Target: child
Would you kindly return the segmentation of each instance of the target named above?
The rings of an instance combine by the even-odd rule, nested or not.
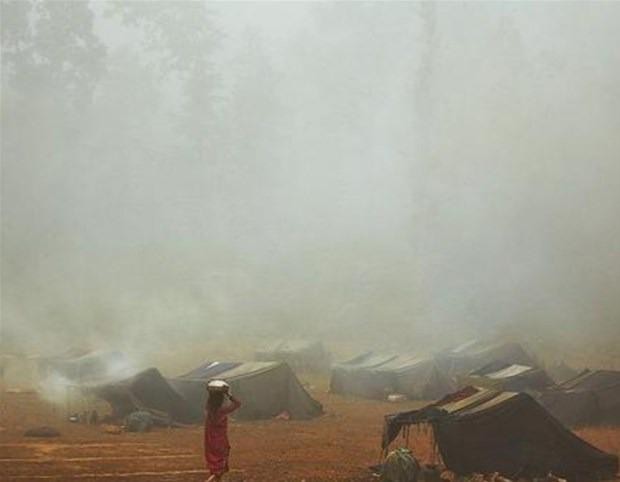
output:
[[[208,397],[205,409],[204,446],[205,458],[210,475],[206,482],[218,482],[228,470],[228,460],[230,449],[227,432],[228,420],[228,415],[240,407],[242,404],[229,393],[229,386],[226,384],[215,384],[211,383],[207,385]],[[227,397],[230,403],[224,407],[224,402]]]

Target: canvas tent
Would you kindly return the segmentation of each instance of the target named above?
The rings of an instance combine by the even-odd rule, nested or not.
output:
[[[322,342],[318,341],[304,340],[278,340],[267,345],[255,353],[255,360],[260,361],[278,361],[285,362],[295,370],[317,370],[329,367],[329,355]]]
[[[122,377],[101,383],[80,385],[83,390],[107,401],[112,407],[114,417],[123,418],[134,411],[141,410],[147,411],[159,416],[168,417],[173,421],[181,423],[191,423],[199,419],[202,415],[202,410],[197,410],[180,394],[171,386],[156,368],[150,368],[130,376]]]
[[[606,424],[620,425],[620,371],[606,370],[586,370],[579,375],[542,393],[540,397],[540,402],[557,418],[569,426],[576,426]]]
[[[508,343],[487,344],[474,340],[461,345],[455,348],[438,353],[435,358],[438,364],[444,372],[455,379],[494,362],[500,362],[508,364],[515,364],[533,367],[537,367],[537,363],[528,354],[519,343],[512,342]]]
[[[556,383],[560,384],[573,378],[577,376],[580,372],[566,364],[564,361],[559,361],[551,364],[546,367],[546,370],[549,375]]]
[[[79,383],[108,378],[111,375],[127,368],[129,364],[127,359],[123,353],[116,351],[93,351],[72,349],[61,355],[49,357],[42,357],[38,359],[38,370],[41,377],[46,378],[52,375],[58,375],[73,382]]]
[[[62,353],[49,356],[43,356],[37,355],[32,358],[36,360],[37,366],[37,370],[40,378],[44,379],[53,374],[58,374],[64,376],[62,373],[64,364],[70,361],[89,354],[93,352],[87,349],[72,347]]]
[[[538,400],[550,413],[564,424],[570,427],[577,427],[589,425],[596,425],[599,412],[595,393],[590,391],[561,390],[552,388],[540,394]]]
[[[501,362],[493,362],[481,368],[472,372],[466,376],[459,378],[459,386],[473,385],[501,390],[518,391],[541,391],[553,385],[553,380],[541,369],[524,365]]]
[[[330,393],[359,395],[364,396],[365,391],[364,387],[366,375],[369,370],[386,363],[396,358],[397,354],[387,354],[370,352],[366,352],[352,358],[343,362],[336,363],[332,365],[329,388]]]
[[[242,406],[234,416],[244,419],[261,419],[274,417],[285,412],[293,419],[308,419],[322,414],[322,406],[308,394],[288,365],[280,362],[249,362],[245,363],[223,362],[206,362],[195,369],[177,378],[169,379],[170,383],[191,405],[194,414],[197,410],[200,414],[197,420],[201,421],[206,399],[205,383],[210,379],[219,378],[226,380],[231,385],[231,390],[242,402]]]
[[[347,361],[333,365],[330,383],[330,392],[334,393],[351,395],[373,399],[384,399],[391,393],[403,394],[412,399],[434,399],[442,396],[454,389],[452,382],[439,370],[434,360],[410,355],[382,354],[368,352]]]
[[[556,475],[570,479],[585,478],[613,478],[618,470],[618,457],[605,453],[584,441],[563,426],[530,396],[524,393],[504,392],[481,388],[467,387],[435,403],[421,409],[386,416],[384,428],[383,445],[384,451],[397,436],[402,428],[417,424],[430,424],[439,453],[446,467],[458,474],[485,473],[498,472],[510,478],[544,476],[550,472]]]

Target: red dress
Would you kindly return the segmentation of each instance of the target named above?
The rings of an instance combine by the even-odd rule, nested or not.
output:
[[[209,417],[207,412],[205,415],[204,440],[204,446],[205,460],[210,473],[214,475],[220,475],[228,471],[228,458],[230,450],[227,431],[228,423],[228,414],[239,408],[241,404],[237,399],[231,401],[227,406],[221,407],[213,417]]]

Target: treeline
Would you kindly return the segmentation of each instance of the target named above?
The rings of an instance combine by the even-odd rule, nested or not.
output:
[[[192,1],[107,2],[18,0],[2,2],[2,339],[50,340],[66,336],[132,340],[157,339],[179,327],[192,339],[222,331],[392,339],[396,332],[400,341],[454,337],[504,327],[545,325],[550,331],[592,323],[613,329],[620,315],[617,295],[618,189],[618,59],[608,52],[618,40],[618,6],[395,3],[242,4]]]

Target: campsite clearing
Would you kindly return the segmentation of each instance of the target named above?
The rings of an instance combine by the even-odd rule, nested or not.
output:
[[[103,428],[68,423],[61,420],[63,409],[54,410],[33,393],[7,393],[3,402],[0,424],[6,430],[0,431],[0,472],[6,482],[47,480],[80,482],[107,481],[199,482],[205,479],[201,451],[201,428],[160,429],[144,434],[127,433],[117,434],[104,433]],[[356,399],[316,392],[312,394],[325,406],[326,415],[307,421],[287,421],[275,420],[231,423],[231,439],[233,447],[231,462],[233,469],[227,480],[231,482],[248,481],[347,481],[358,482],[375,480],[366,467],[378,461],[383,417],[387,413],[421,407],[420,402],[390,403]],[[589,428],[577,432],[588,441],[611,453],[620,454],[620,428]],[[28,426],[49,424],[59,429],[62,436],[52,440],[35,440],[24,437],[23,432]],[[425,458],[431,454],[428,439],[421,435],[412,442],[415,452]]]

